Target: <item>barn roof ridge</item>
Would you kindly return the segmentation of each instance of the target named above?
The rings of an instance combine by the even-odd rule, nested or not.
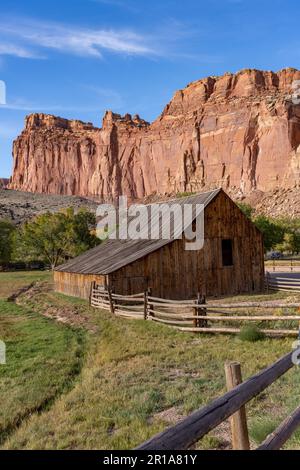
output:
[[[137,260],[142,258],[164,246],[174,242],[174,238],[169,239],[143,240],[125,240],[115,239],[117,240],[108,239],[96,247],[93,248],[64,264],[57,267],[55,271],[83,274],[95,274],[104,275],[109,274]],[[169,204],[175,201],[180,204],[184,204],[184,200],[191,202],[198,201],[195,203],[204,204],[204,208],[222,191],[222,187],[213,190],[173,199],[147,204],[148,207],[154,204]]]
[[[221,191],[223,191],[224,190],[220,187],[210,190],[202,192],[191,193],[191,194],[180,197],[175,197],[171,199],[159,200],[155,202],[151,202],[147,204],[146,205],[146,206],[150,206],[156,204],[161,204],[175,202],[181,201],[184,199],[195,198],[200,195],[210,194],[214,194],[214,196],[213,197]]]

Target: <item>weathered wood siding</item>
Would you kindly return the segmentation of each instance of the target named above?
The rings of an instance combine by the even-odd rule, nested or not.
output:
[[[94,280],[99,284],[105,284],[105,276],[99,275],[90,274],[86,275],[80,274],[54,271],[54,280],[55,290],[64,294],[77,297],[89,299],[90,294],[91,284]]]
[[[208,206],[205,210],[205,241],[203,249],[196,251],[185,251],[185,240],[178,240],[128,265],[109,275],[109,282],[116,293],[129,294],[140,292],[149,285],[152,289],[153,295],[174,299],[182,299],[194,297],[200,292],[208,296],[213,296],[262,291],[264,286],[263,241],[261,234],[225,193],[221,192]],[[231,239],[233,244],[233,266],[222,266],[222,239]]]

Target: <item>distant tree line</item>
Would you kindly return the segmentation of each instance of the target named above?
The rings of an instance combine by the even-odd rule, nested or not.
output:
[[[242,203],[238,203],[238,205],[248,218],[252,220],[256,226],[260,229],[264,236],[264,244],[265,252],[273,250],[292,255],[300,253],[300,218],[281,217],[277,218],[272,218],[262,215],[255,215],[254,210],[249,204]]]
[[[95,214],[85,209],[81,209],[76,213],[72,207],[55,213],[48,212],[40,215],[18,227],[17,227],[7,220],[0,220],[0,264],[3,267],[12,263],[25,263],[27,264],[39,262],[54,269],[58,265],[98,245],[101,241],[96,236],[96,219]]]

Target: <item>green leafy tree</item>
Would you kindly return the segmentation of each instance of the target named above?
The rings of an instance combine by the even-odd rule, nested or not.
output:
[[[276,244],[275,249],[280,251],[289,253],[294,254],[300,252],[300,219],[296,218],[284,217],[285,218],[280,218],[276,219],[276,225],[281,228],[282,233],[282,237],[280,241]]]
[[[282,241],[284,233],[282,226],[271,219],[270,219],[265,216],[262,215],[255,217],[254,222],[255,224],[263,234],[264,238],[264,245],[265,251],[269,251]]]
[[[254,211],[254,208],[249,204],[241,202],[238,202],[237,205],[246,216],[250,219],[251,219]]]
[[[39,259],[49,264],[53,270],[59,264],[70,258],[76,256],[100,243],[100,241],[92,231],[96,223],[95,215],[84,209],[75,214],[74,209],[70,208],[56,213],[48,212],[38,216],[33,220],[24,224],[18,235],[18,248],[16,256],[25,260]]]
[[[293,233],[285,233],[283,237],[283,241],[275,246],[275,248],[279,251],[286,253],[293,254],[298,251],[297,250],[297,241],[298,241],[295,234]]]
[[[10,262],[12,257],[14,246],[14,238],[15,226],[8,220],[2,219],[4,220],[0,220],[0,263],[6,263]]]
[[[297,231],[298,232],[294,233],[294,247],[295,253],[299,254],[300,250],[300,233]]]
[[[73,237],[74,235],[73,253],[70,255],[76,256],[85,251],[93,247],[99,245],[100,241],[96,236],[96,219],[95,214],[85,209],[81,209],[75,214],[71,214],[71,217],[73,217]]]

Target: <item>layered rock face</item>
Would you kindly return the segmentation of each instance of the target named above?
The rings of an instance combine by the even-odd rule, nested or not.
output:
[[[0,178],[0,189],[6,188],[9,183],[9,179],[5,178]]]
[[[25,191],[90,196],[108,200],[113,199],[120,194],[125,194],[132,199],[142,198],[155,193],[166,194],[188,191],[201,191],[218,186],[243,196],[257,190],[265,192],[278,188],[294,188],[299,186],[300,164],[300,105],[294,91],[295,81],[300,79],[300,71],[293,69],[285,69],[277,73],[247,70],[218,77],[210,77],[191,83],[183,90],[177,91],[159,118],[150,124],[136,116],[126,115],[122,117],[109,111],[104,115],[102,128],[97,128],[92,125],[41,114],[35,114],[27,117],[25,129],[13,145],[14,167],[11,188]]]

